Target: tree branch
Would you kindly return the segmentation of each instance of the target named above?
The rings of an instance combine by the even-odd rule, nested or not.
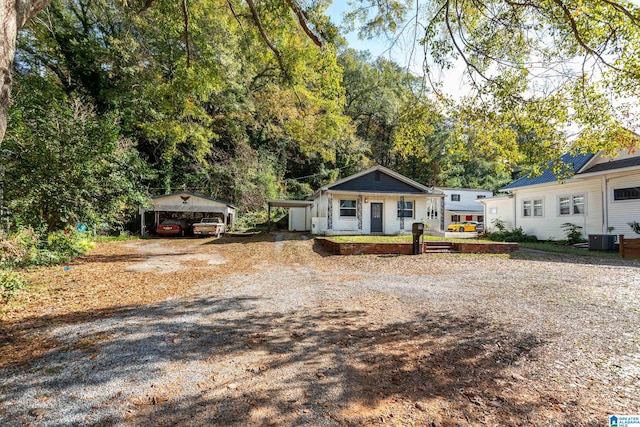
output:
[[[300,25],[309,38],[319,47],[322,47],[322,43],[319,39],[311,30],[308,26],[307,21],[308,17],[306,13],[301,8],[295,0],[286,0],[286,2],[296,15],[300,24]]]
[[[248,5],[254,21],[257,27],[262,38],[269,48],[274,54],[281,69],[285,75],[288,75],[281,53],[279,51],[273,44],[266,33],[253,0],[245,0]]]
[[[189,22],[187,4],[186,0],[182,0],[182,8],[184,19],[184,36],[186,51],[187,58],[186,67],[190,69],[190,59],[191,53],[190,53],[189,30]]]

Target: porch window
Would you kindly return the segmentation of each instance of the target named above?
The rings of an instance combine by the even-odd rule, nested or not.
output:
[[[439,199],[430,198],[427,202],[427,210],[426,214],[428,220],[437,219],[438,217],[438,209],[439,209],[438,205],[440,201]]]
[[[397,217],[400,218],[413,218],[414,216],[414,202],[412,201],[398,201],[397,206]]]
[[[356,217],[356,200],[340,200],[340,217]]]
[[[530,200],[523,200],[522,205],[522,213],[523,217],[531,217],[532,215],[532,201]]]

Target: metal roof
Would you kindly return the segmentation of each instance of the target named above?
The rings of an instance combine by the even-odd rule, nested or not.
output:
[[[584,171],[580,172],[580,175],[584,174],[600,172],[632,167],[636,166],[640,166],[640,156],[617,160],[611,161],[594,165],[594,166]]]
[[[227,202],[216,199],[187,191],[181,191],[168,194],[153,196],[150,198],[153,200],[179,195],[183,194],[200,198],[219,203],[235,209],[235,206]]]
[[[558,177],[552,170],[553,162],[549,162],[549,169],[544,170],[542,174],[534,177],[522,177],[502,188],[501,191],[522,187],[553,182],[558,182]],[[577,155],[565,154],[560,158],[561,162],[572,166],[571,170],[574,174],[590,160],[593,156],[593,154],[579,154]]]
[[[267,200],[268,206],[279,207],[288,207],[286,208],[295,207],[305,207],[312,206],[314,202],[313,201],[291,200]]]
[[[452,203],[450,201],[449,203],[445,202],[445,210],[449,211],[472,212],[480,212],[484,210],[484,206],[479,203],[469,204]]]

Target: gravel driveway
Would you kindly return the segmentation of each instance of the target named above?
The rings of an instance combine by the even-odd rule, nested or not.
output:
[[[17,359],[0,370],[0,426],[169,425],[298,425],[319,426],[358,425],[527,425],[605,426],[608,414],[639,414],[640,408],[640,266],[639,262],[536,254],[500,255],[326,256],[310,241],[272,235],[249,239],[157,240],[105,244],[70,267],[79,278],[49,279],[68,297],[70,289],[108,289],[118,295],[98,307],[95,294],[74,294],[75,305],[49,306],[23,298],[23,305],[41,305],[22,315],[18,307],[3,320],[6,338],[0,357]],[[144,297],[126,295],[134,285],[144,289]],[[42,270],[37,277],[54,277],[57,270]],[[30,351],[18,347],[28,341]],[[98,259],[106,268],[95,268]]]

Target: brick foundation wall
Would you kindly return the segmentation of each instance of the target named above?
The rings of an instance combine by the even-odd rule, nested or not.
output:
[[[461,253],[478,253],[501,254],[509,254],[520,249],[518,243],[503,243],[499,242],[485,243],[469,243],[453,243],[454,249]]]
[[[411,255],[413,246],[412,243],[338,243],[326,238],[315,238],[327,252],[338,255],[349,255],[372,254],[382,255],[385,254],[394,254]],[[487,243],[466,242],[464,243],[453,243],[453,248],[461,253],[478,253],[501,254],[508,254],[517,251],[520,246],[516,243],[501,243],[497,242]],[[430,241],[429,244],[433,245],[435,243]]]

